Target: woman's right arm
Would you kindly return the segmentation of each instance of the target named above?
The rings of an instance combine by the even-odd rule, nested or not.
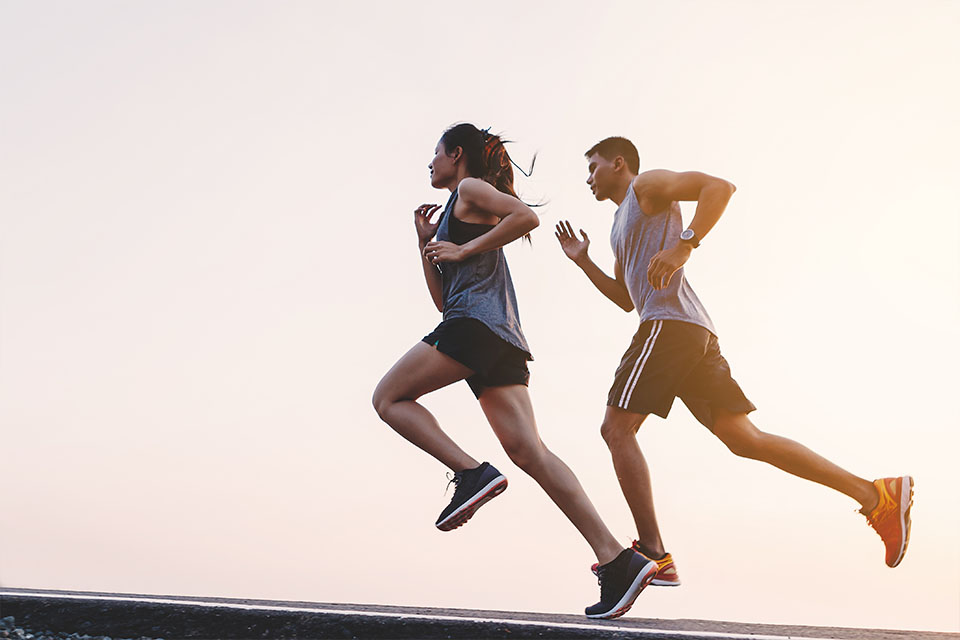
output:
[[[443,312],[442,293],[442,281],[439,267],[431,262],[424,254],[424,248],[436,234],[440,219],[435,223],[430,222],[431,217],[441,206],[432,203],[432,205],[424,204],[417,208],[414,213],[416,227],[419,243],[419,252],[426,282],[432,299],[438,311]]]

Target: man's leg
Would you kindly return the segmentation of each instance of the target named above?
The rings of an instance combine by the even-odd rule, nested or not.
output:
[[[617,476],[623,493],[631,510],[638,533],[638,543],[644,553],[654,559],[661,558],[665,552],[654,510],[651,480],[648,467],[636,438],[637,432],[647,415],[634,413],[615,407],[607,406],[600,432],[610,451]]]
[[[877,506],[879,496],[873,483],[850,473],[799,443],[783,437],[761,431],[751,422],[745,413],[735,413],[721,409],[714,409],[713,433],[736,455],[765,462],[796,476],[830,487],[858,501],[866,512]]]
[[[766,462],[794,475],[834,489],[851,497],[862,505],[861,512],[883,540],[886,550],[886,565],[896,567],[902,561],[909,542],[913,481],[910,476],[884,478],[871,482],[850,473],[795,441],[761,431],[755,427],[745,414],[715,409],[713,431],[731,451],[740,456]]]
[[[903,558],[909,539],[913,484],[911,476],[883,478],[871,482],[852,474],[793,440],[761,431],[746,416],[755,408],[732,377],[728,363],[721,354],[716,337],[711,336],[705,355],[680,386],[679,396],[698,420],[707,427],[736,455],[769,463],[793,475],[827,486],[852,498],[861,504],[861,512],[880,536],[886,548],[886,564],[891,567],[897,566]]]
[[[652,559],[663,560],[663,571],[676,571],[669,568],[671,560],[666,554],[655,515],[649,470],[636,438],[637,431],[649,413],[666,417],[676,396],[675,389],[702,357],[710,334],[706,329],[683,322],[664,320],[653,320],[641,324],[622,358],[607,397],[607,406],[600,432],[609,448],[620,485],[634,518],[639,538],[634,547]]]

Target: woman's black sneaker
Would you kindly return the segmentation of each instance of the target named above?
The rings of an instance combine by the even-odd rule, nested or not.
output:
[[[495,467],[484,461],[479,467],[455,473],[450,482],[456,484],[456,489],[450,503],[441,513],[436,523],[437,528],[443,531],[450,531],[462,525],[470,519],[478,508],[491,499],[505,490],[507,486],[507,479]]]
[[[597,573],[601,591],[601,598],[599,602],[585,609],[586,617],[610,619],[619,617],[627,612],[643,589],[653,580],[657,572],[657,563],[630,549],[625,549],[612,561],[598,567]]]

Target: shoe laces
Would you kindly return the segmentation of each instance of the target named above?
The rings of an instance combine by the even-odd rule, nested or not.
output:
[[[446,475],[448,482],[444,492],[444,496],[447,493],[451,484],[454,484],[456,488],[455,489],[454,496],[460,487],[460,483],[462,479],[462,472],[450,473],[452,472],[447,472]]]
[[[602,565],[598,567],[596,575],[597,575],[597,581],[601,591],[601,601],[605,601],[605,591],[609,589],[609,585],[605,586],[604,579],[605,575],[609,569],[609,568]]]
[[[864,514],[863,512],[858,510],[857,512],[864,516],[869,526],[883,539],[885,539],[885,530],[889,529],[890,515],[896,511],[892,509],[890,504],[886,504],[881,496],[881,501],[875,509],[869,513]]]
[[[891,510],[881,510],[875,511],[869,514],[863,514],[858,510],[857,512],[864,516],[869,526],[882,536],[884,536],[880,529],[886,526]]]
[[[868,525],[879,535],[883,537],[878,527],[878,523],[873,519],[871,518],[869,513],[864,513],[860,510],[856,510],[856,512],[864,516],[866,520]]]

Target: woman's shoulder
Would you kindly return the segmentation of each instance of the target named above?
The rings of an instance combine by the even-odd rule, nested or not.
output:
[[[496,188],[487,182],[479,178],[467,177],[462,180],[458,186],[458,198],[469,204],[475,203],[486,194],[489,195],[491,191],[496,192]]]

